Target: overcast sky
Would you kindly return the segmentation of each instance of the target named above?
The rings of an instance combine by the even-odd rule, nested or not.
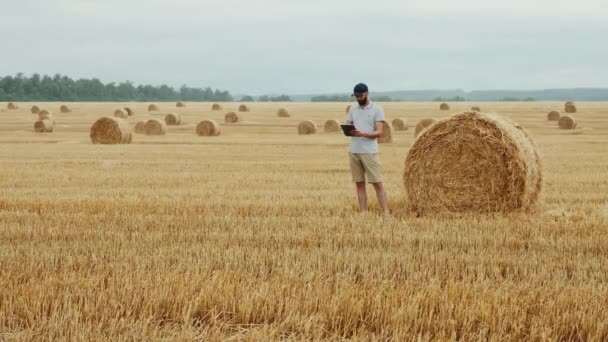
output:
[[[348,92],[356,82],[365,81],[374,90],[444,89],[521,89],[587,87],[608,87],[608,4],[603,0],[421,0],[417,1],[397,0],[354,1],[286,0],[255,1],[247,0],[88,0],[0,0],[0,31],[3,35],[0,57],[0,75],[23,73],[64,74],[73,77],[97,77],[104,81],[130,81],[141,83],[216,87],[240,94]]]

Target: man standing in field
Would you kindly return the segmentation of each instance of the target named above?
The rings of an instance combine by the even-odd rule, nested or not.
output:
[[[360,212],[367,211],[366,177],[368,183],[372,184],[376,192],[377,198],[385,216],[390,216],[388,204],[387,196],[383,186],[381,175],[381,169],[377,139],[382,133],[384,117],[384,112],[382,107],[372,102],[368,95],[368,86],[362,83],[355,85],[352,96],[356,97],[358,105],[352,105],[347,115],[346,122],[355,126],[355,130],[351,131],[352,139],[349,149],[349,155],[352,178],[356,185],[356,190]]]

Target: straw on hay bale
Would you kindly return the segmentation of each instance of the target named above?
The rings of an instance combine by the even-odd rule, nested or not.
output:
[[[426,118],[421,120],[416,124],[416,125],[414,133],[414,137],[416,137],[425,129],[430,126],[438,120],[431,118]]]
[[[134,126],[134,130],[133,128],[134,133],[139,134],[144,134],[145,132],[145,121],[138,121]]]
[[[471,109],[472,111],[481,112],[481,110],[479,106],[475,106],[471,107]]]
[[[557,121],[559,120],[561,116],[560,112],[556,111],[550,111],[547,115],[547,119],[550,121]]]
[[[568,101],[564,104],[566,105],[570,105],[575,103],[572,101]]]
[[[40,111],[40,107],[36,106],[38,105],[33,105],[31,108],[31,113],[34,114],[38,114]]]
[[[288,110],[284,108],[280,108],[277,112],[278,117],[290,117],[289,111]]]
[[[441,103],[440,106],[440,110],[449,110],[450,108],[450,106],[446,103]]]
[[[412,209],[419,213],[438,211],[469,212],[488,212],[509,211],[532,208],[537,201],[541,188],[542,180],[540,159],[533,141],[522,127],[503,117],[493,114],[485,114],[474,112],[466,112],[440,120],[423,132],[414,142],[405,160],[404,183],[408,202]]]
[[[237,113],[233,112],[230,112],[225,114],[225,123],[236,123],[240,121],[240,119]]]
[[[49,133],[53,132],[54,127],[54,123],[52,120],[46,119],[44,120],[39,120],[35,122],[34,127],[34,131],[38,133]]]
[[[568,113],[575,113],[577,112],[577,108],[575,104],[571,103],[569,103],[565,105],[565,112]]]
[[[148,105],[148,109],[149,113],[151,111],[158,111],[159,109],[157,105],[155,104],[150,104]]]
[[[250,110],[250,109],[247,105],[243,104],[241,104],[238,109],[239,112],[249,112]]]
[[[333,132],[338,132],[341,130],[339,121],[337,120],[330,119],[330,120],[325,121],[324,126],[324,132],[332,133]]]
[[[383,127],[381,136],[377,138],[377,142],[380,143],[389,143],[393,142],[393,127],[391,123],[384,121],[383,122]]]
[[[61,105],[60,108],[60,112],[63,113],[67,113],[71,112],[71,109],[66,105]]]
[[[48,120],[46,119],[52,120],[53,118],[53,114],[50,112],[46,110],[42,110],[38,112],[38,116],[39,120]]]
[[[393,118],[392,124],[393,128],[398,131],[403,131],[408,130],[408,122],[406,118],[395,118],[394,120]]]
[[[297,130],[298,128],[298,134],[303,135],[307,135],[316,133],[317,129],[317,128],[316,124],[312,121],[309,120],[299,123]]]
[[[18,109],[18,105],[12,102],[9,102],[7,105],[7,109],[11,110],[15,110]]]
[[[176,103],[176,107],[185,107],[185,104],[182,102],[180,101]]]
[[[167,131],[166,123],[164,121],[157,119],[149,119],[144,125],[144,133],[147,135],[165,135]]]
[[[348,113],[350,111],[351,107],[351,105],[348,105],[346,108],[345,112]]]
[[[121,108],[114,110],[114,117],[121,118],[128,118],[128,112],[125,110]]]
[[[129,107],[125,107],[122,109],[127,112],[128,116],[132,116],[134,115],[134,111]]]
[[[196,130],[195,131],[197,135],[202,136],[218,136],[222,133],[219,126],[215,121],[211,120],[203,120],[196,126]]]
[[[90,134],[91,141],[95,144],[129,144],[132,140],[132,136],[130,127],[127,121],[121,118],[111,117],[105,117],[96,121],[91,127]]]
[[[221,105],[217,103],[215,103],[213,104],[211,109],[214,110],[221,110],[223,109]]]
[[[560,129],[575,129],[577,125],[575,118],[571,116],[566,115],[559,118],[558,125]]]
[[[177,113],[170,113],[165,116],[165,123],[168,125],[180,125],[182,121],[181,114]]]

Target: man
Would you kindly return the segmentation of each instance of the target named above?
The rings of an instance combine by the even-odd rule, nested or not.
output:
[[[372,184],[376,192],[377,198],[385,216],[390,216],[388,204],[387,196],[383,186],[381,174],[381,169],[377,139],[382,133],[384,119],[384,112],[382,107],[372,102],[369,97],[367,84],[359,83],[354,87],[354,91],[352,95],[356,98],[358,105],[352,105],[347,115],[346,122],[355,126],[355,130],[351,131],[352,139],[349,149],[349,155],[352,178],[356,185],[356,190],[360,212],[367,211],[366,177],[368,183]]]

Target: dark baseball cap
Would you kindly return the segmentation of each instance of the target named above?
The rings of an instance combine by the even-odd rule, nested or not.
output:
[[[368,92],[368,87],[367,85],[363,83],[359,83],[354,87],[353,94],[350,96],[353,96],[361,94]]]

